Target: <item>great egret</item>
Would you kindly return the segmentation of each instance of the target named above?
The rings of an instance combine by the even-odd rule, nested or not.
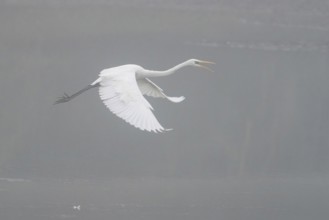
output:
[[[102,70],[99,75],[99,78],[86,87],[75,93],[70,96],[65,93],[53,104],[57,104],[67,102],[84,92],[92,88],[97,87],[99,88],[99,94],[101,99],[111,112],[137,128],[151,132],[160,132],[170,130],[163,128],[151,111],[153,109],[149,102],[145,99],[143,95],[159,98],[164,98],[174,103],[178,103],[184,100],[185,96],[175,97],[170,97],[165,94],[161,88],[151,81],[148,77],[155,77],[166,76],[172,74],[182,67],[189,66],[194,66],[204,68],[211,71],[205,64],[215,64],[212,62],[194,59],[190,59],[167,70],[163,71],[146,70],[140,66],[132,64],[124,65]]]

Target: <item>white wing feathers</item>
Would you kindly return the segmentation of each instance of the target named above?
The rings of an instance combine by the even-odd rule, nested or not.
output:
[[[158,121],[153,114],[151,110],[153,109],[149,102],[144,98],[136,82],[135,72],[133,71],[125,72],[114,76],[106,75],[100,75],[100,78],[93,83],[100,82],[99,93],[100,97],[103,102],[109,109],[113,113],[127,122],[136,127],[142,130],[157,132],[161,132],[165,130]]]
[[[146,95],[157,98],[165,98],[172,102],[177,103],[178,103],[184,100],[185,98],[184,96],[176,97],[170,97],[165,94],[162,89],[150,80],[148,78],[144,78],[142,79],[138,79],[137,82],[139,88],[143,95]]]

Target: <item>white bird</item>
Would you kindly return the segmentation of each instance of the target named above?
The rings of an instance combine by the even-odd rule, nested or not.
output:
[[[184,100],[185,96],[175,97],[170,97],[165,94],[161,88],[151,81],[148,77],[158,77],[171,75],[179,69],[186,66],[192,66],[204,68],[211,71],[213,71],[203,64],[215,64],[212,62],[194,59],[190,59],[167,70],[163,71],[148,70],[137,65],[131,64],[105,69],[100,72],[99,77],[91,84],[70,96],[64,93],[64,96],[59,98],[54,104],[62,103],[70,101],[75,97],[88,90],[95,87],[99,87],[99,95],[104,104],[108,107],[111,112],[137,128],[151,132],[161,132],[171,129],[165,129],[158,121],[152,112],[153,108],[143,95],[145,95],[157,98],[164,98],[174,103],[178,103]]]

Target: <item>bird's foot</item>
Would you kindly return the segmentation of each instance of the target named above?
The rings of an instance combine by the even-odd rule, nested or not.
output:
[[[65,93],[64,94],[63,96],[58,98],[58,100],[53,103],[55,104],[64,103],[70,101],[71,100],[71,96],[70,96]]]

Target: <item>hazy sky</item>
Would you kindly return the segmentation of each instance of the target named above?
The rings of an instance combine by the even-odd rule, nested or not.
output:
[[[329,166],[328,134],[329,130],[328,76],[328,3],[324,1],[264,1],[210,1],[182,1],[177,5],[175,1],[138,1],[118,3],[114,1],[26,1],[2,1],[0,11],[0,99],[1,103],[0,120],[0,176],[83,177],[152,176],[201,177],[215,177],[245,175],[301,175],[327,175]],[[110,113],[101,102],[95,89],[66,104],[53,106],[53,102],[65,92],[70,94],[94,81],[101,69],[133,62],[149,69],[165,69],[190,58],[197,58],[215,61],[214,74],[195,68],[186,68],[171,76],[154,80],[169,95],[175,96],[184,95],[187,100],[177,105],[164,100],[147,98],[155,109],[155,115],[164,126],[175,130],[161,134],[150,134],[136,129]]]
[[[329,122],[329,58],[328,53],[329,5],[327,0],[179,0],[136,0],[130,1],[98,0],[6,0],[0,3],[0,219],[28,220],[63,219],[95,220],[100,219],[152,220],[175,219],[275,220],[280,219],[319,220],[328,218]],[[112,114],[103,104],[95,88],[65,104],[53,105],[54,101],[65,92],[71,94],[94,81],[102,69],[125,64],[137,64],[149,69],[164,70],[190,58],[197,58],[216,62],[213,73],[197,68],[187,67],[170,76],[153,79],[170,96],[185,96],[186,100],[178,104],[161,99],[147,98],[154,108],[154,114],[163,126],[174,131],[157,134],[140,131]]]

